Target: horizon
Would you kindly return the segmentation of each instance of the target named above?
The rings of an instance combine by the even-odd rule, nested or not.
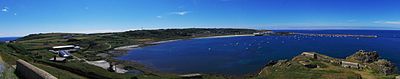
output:
[[[354,30],[367,31],[373,30],[374,31],[400,31],[400,29],[345,29],[341,28],[331,29],[309,29],[305,28],[303,29],[253,29],[256,30],[263,30],[280,31],[304,31],[308,30],[313,31],[328,31],[337,30],[350,31]],[[152,30],[169,29],[193,29],[191,28],[157,28],[153,29],[135,29],[125,30],[117,31],[103,32],[87,33],[71,32],[45,32],[35,33],[31,33],[26,35],[18,36],[0,36],[0,38],[5,38],[24,37],[31,34],[39,34],[56,33],[63,33],[80,34],[88,34],[105,33],[115,33],[131,31],[142,30]],[[252,29],[250,28],[195,28],[198,29]]]
[[[285,30],[289,29],[294,30],[358,30],[400,30],[400,10],[397,9],[400,7],[400,1],[396,0],[303,0],[297,0],[293,1],[283,0],[154,0],[150,1],[146,0],[137,0],[133,1],[127,0],[112,1],[104,0],[58,0],[56,1],[50,0],[30,1],[18,0],[0,0],[0,26],[4,28],[0,30],[0,37],[21,37],[29,34],[44,33],[92,33],[121,32],[130,30],[149,29],[189,28],[241,28],[256,29],[279,30]]]

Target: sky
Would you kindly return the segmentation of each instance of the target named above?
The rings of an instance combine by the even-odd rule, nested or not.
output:
[[[71,33],[90,33],[113,32],[142,29],[188,28],[239,28],[262,29],[354,29],[392,30],[400,30],[400,0],[0,0],[0,37],[18,36],[22,36],[34,33],[66,32]]]

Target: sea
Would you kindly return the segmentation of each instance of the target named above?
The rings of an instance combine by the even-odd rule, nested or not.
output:
[[[195,73],[215,74],[232,75],[244,75],[257,73],[270,61],[274,60],[289,59],[300,54],[301,53],[307,51],[316,52],[327,55],[332,57],[343,58],[353,54],[359,50],[375,51],[380,54],[381,58],[389,60],[396,64],[398,66],[400,66],[400,30],[276,30],[274,31],[285,32],[310,33],[317,34],[345,34],[368,35],[377,35],[377,38],[366,38],[344,37],[327,37],[305,36],[241,36],[235,37],[213,38],[194,39],[175,41],[131,50],[125,55],[115,58],[122,60],[127,60],[140,63],[154,70],[162,72],[182,74]]]
[[[11,41],[15,40],[21,37],[0,37],[0,42]]]

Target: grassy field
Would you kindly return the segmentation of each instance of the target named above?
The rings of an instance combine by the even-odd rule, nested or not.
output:
[[[61,33],[33,34],[17,39],[17,41],[9,44],[3,44],[0,46],[2,50],[6,51],[8,53],[3,53],[7,58],[6,62],[13,64],[15,64],[16,59],[22,59],[31,63],[40,68],[42,68],[57,77],[65,79],[98,78],[130,79],[132,78],[147,79],[157,79],[164,78],[171,79],[179,78],[177,75],[165,73],[161,73],[152,71],[144,66],[133,62],[127,63],[125,61],[121,61],[113,59],[114,54],[107,52],[117,47],[129,45],[146,44],[152,42],[180,39],[188,39],[198,37],[216,36],[223,35],[253,34],[257,30],[245,29],[194,29],[171,29],[149,30],[140,30],[123,32],[111,33],[85,34]],[[75,59],[71,60],[65,63],[61,63],[51,62],[47,60],[51,58],[56,55],[48,51],[52,46],[59,46],[62,45],[79,45],[83,50],[71,53],[80,59],[89,60],[104,60],[116,62],[125,66],[125,68],[138,69],[144,72],[144,74],[121,74],[110,72],[106,70],[96,66],[87,64],[80,60]],[[103,57],[95,56],[100,53],[103,53],[112,55],[109,57]],[[223,78],[216,76],[208,75],[204,78],[217,79]],[[60,73],[66,74],[62,76]]]
[[[299,55],[290,60],[282,62],[278,62],[277,64],[270,66],[265,67],[260,73],[259,76],[254,78],[255,79],[394,79],[395,75],[383,75],[378,73],[370,72],[373,70],[367,69],[358,69],[346,68],[342,67],[338,64],[330,62],[329,60],[340,60],[323,55],[319,55],[324,58],[318,59],[313,59],[305,56]],[[302,61],[308,61],[309,64],[319,66],[316,68],[311,68],[307,67],[300,63],[300,62],[304,62]]]
[[[48,72],[49,73],[50,73],[54,76],[60,79],[88,79],[88,78],[75,74],[65,70],[60,69],[46,65],[41,64],[37,63],[33,63],[33,65]]]

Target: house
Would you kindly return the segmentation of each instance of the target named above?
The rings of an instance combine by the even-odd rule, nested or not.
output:
[[[271,31],[259,31],[261,32],[252,33],[256,36],[262,36],[272,34],[275,32]]]
[[[73,35],[67,35],[62,37],[64,38],[62,39],[69,39],[73,38]]]
[[[4,41],[4,43],[14,43],[16,41]]]
[[[309,58],[317,59],[317,54],[314,52],[305,52],[301,53],[302,56],[311,57]]]
[[[58,57],[54,56],[54,57],[49,59],[50,61],[59,62],[65,62],[66,60],[66,58],[60,57]]]
[[[78,51],[80,48],[80,46],[72,45],[67,45],[63,46],[56,46],[52,47],[52,49],[57,51],[58,50],[63,50],[74,51]]]
[[[361,66],[359,63],[350,62],[346,61],[341,61],[342,68],[343,67],[350,68],[354,68],[358,69],[362,67]]]
[[[71,57],[71,55],[68,51],[64,50],[60,50],[58,54],[60,57],[65,57],[63,58]]]

